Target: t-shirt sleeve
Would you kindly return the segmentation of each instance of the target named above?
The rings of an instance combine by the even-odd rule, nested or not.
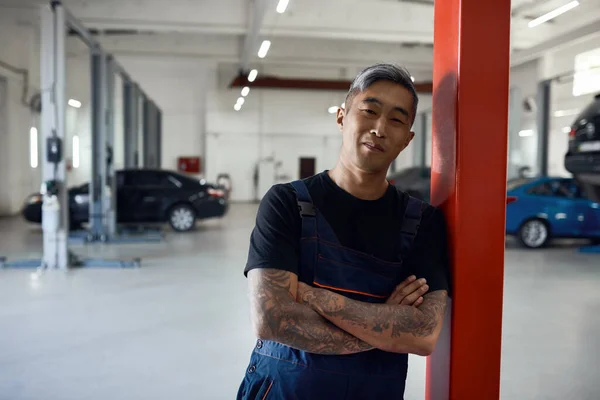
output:
[[[429,287],[429,292],[440,290],[447,290],[450,295],[451,283],[450,274],[447,229],[444,215],[439,208],[431,207],[424,211],[421,225],[415,239],[413,251],[409,259],[410,270],[419,278],[425,278]]]
[[[296,195],[290,185],[274,185],[265,195],[261,201],[257,214],[255,226],[251,234],[247,261],[244,273],[247,277],[248,271],[257,268],[274,268],[289,271],[298,275],[301,222],[297,207]]]

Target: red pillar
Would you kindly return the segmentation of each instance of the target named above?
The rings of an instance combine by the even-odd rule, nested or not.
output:
[[[453,282],[451,336],[441,339],[440,345],[428,362],[427,385],[427,400],[450,399],[454,400],[499,399],[503,283],[504,273],[507,149],[511,2],[507,0],[444,0],[435,2],[432,186],[432,203],[441,206],[447,218],[450,238]],[[449,354],[449,388],[441,389],[445,377],[439,375],[444,365],[444,353]],[[449,349],[444,349],[447,340]]]

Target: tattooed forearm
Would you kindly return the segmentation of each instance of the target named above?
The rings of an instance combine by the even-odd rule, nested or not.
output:
[[[381,349],[389,351],[422,354],[430,353],[441,330],[441,325],[446,306],[447,295],[446,291],[436,291],[424,296],[424,303],[418,308],[400,305],[373,304],[356,301],[323,289],[312,289],[305,292],[302,297],[303,303],[309,305],[319,313],[337,326],[363,340],[372,344]]]
[[[295,301],[295,288],[297,284],[296,276],[286,271],[270,269],[251,270],[248,275],[250,283],[252,319],[256,333],[261,339],[276,341],[294,348],[312,353],[327,354],[349,354],[361,352],[373,349],[373,347],[339,328],[322,317],[310,308]]]

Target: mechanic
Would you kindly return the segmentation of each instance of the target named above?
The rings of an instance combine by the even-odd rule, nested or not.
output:
[[[439,209],[411,197],[397,189],[385,179],[391,164],[413,139],[412,125],[415,120],[418,98],[411,76],[406,69],[390,64],[378,64],[361,71],[351,85],[343,108],[337,111],[337,124],[342,134],[342,145],[337,163],[334,168],[306,179],[272,187],[261,202],[252,234],[245,273],[249,281],[252,325],[258,338],[245,375],[238,392],[238,399],[287,399],[309,400],[332,399],[403,399],[409,354],[428,355],[433,351],[441,331],[449,289],[447,242],[444,218]]]

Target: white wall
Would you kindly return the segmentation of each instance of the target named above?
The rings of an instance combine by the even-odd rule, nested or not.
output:
[[[321,172],[335,166],[341,145],[341,134],[337,127],[334,114],[329,114],[327,108],[343,103],[345,93],[339,92],[300,90],[262,90],[256,89],[251,92],[240,112],[234,111],[233,107],[239,95],[239,90],[219,90],[209,93],[210,100],[207,104],[207,179],[214,180],[220,172],[232,175],[233,186],[232,201],[250,201],[255,199],[253,177],[258,161],[271,157],[282,164],[276,172],[278,179],[261,176],[260,179],[268,179],[270,183],[285,182],[299,178],[299,158],[304,157],[316,157],[316,172]],[[415,146],[411,145],[397,159],[397,170],[413,165],[412,150]],[[431,96],[421,96],[420,110],[425,110],[431,107]],[[270,185],[261,183],[262,191],[258,195],[259,199]]]
[[[21,75],[11,72],[0,66],[0,76],[6,77],[6,84],[5,99],[0,99],[0,107],[4,110],[0,114],[4,114],[4,121],[0,121],[0,126],[4,124],[4,129],[0,131],[0,182],[0,215],[10,215],[18,212],[26,196],[32,192],[39,190],[41,178],[41,170],[30,168],[29,151],[29,132],[31,127],[38,124],[38,116],[30,112],[28,108],[21,102],[24,82]],[[0,60],[17,68],[29,70],[29,86],[28,99],[39,90],[39,34],[36,28],[22,24],[18,24],[8,16],[0,16]]]

